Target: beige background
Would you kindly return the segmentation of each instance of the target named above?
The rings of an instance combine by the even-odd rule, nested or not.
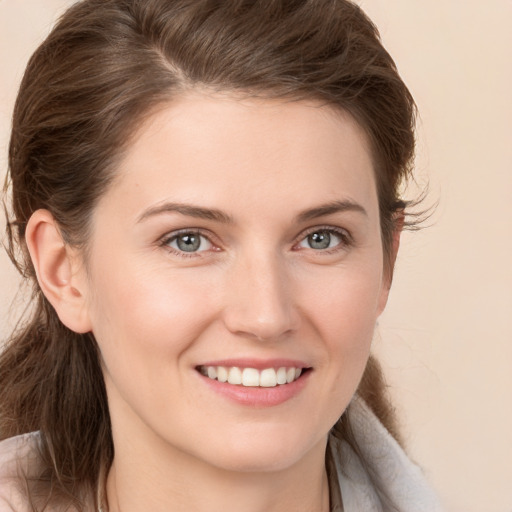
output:
[[[389,307],[381,320],[375,347],[385,365],[412,456],[423,465],[449,512],[512,512],[512,146],[511,135],[512,113],[512,0],[360,0],[362,5],[380,28],[383,39],[418,102],[421,115],[417,164],[420,185],[430,181],[431,200],[440,204],[428,230],[405,235]],[[16,90],[27,58],[69,0],[0,0],[0,172],[4,174],[9,121]],[[18,281],[5,255],[0,255],[0,337],[5,337],[16,316],[11,307]]]

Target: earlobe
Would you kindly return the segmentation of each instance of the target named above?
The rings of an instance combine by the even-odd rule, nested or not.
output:
[[[78,265],[78,258],[71,249],[64,241],[59,228],[51,213],[46,210],[36,210],[28,221],[25,235],[27,245],[40,287],[45,296],[52,305],[62,323],[72,330],[79,333],[89,332],[91,328],[85,300],[85,280],[79,278]]]

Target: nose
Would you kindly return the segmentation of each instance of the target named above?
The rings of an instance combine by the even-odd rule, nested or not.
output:
[[[252,255],[236,263],[231,271],[226,290],[226,306],[223,313],[225,325],[230,332],[262,341],[267,340],[278,340],[297,330],[300,320],[300,316],[294,302],[292,280],[283,262],[276,255]]]

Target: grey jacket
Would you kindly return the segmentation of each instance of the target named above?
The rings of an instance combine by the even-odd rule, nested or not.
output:
[[[364,459],[370,463],[373,476],[379,479],[381,489],[395,505],[393,512],[441,512],[442,509],[437,497],[428,484],[420,468],[412,463],[399,445],[360,398],[354,397],[348,411],[356,440]],[[330,436],[328,448],[336,467],[336,483],[331,476],[331,512],[391,512],[377,491],[368,472],[361,463],[358,457],[346,443]]]

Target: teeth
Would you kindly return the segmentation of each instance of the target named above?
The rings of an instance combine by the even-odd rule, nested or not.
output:
[[[286,368],[282,367],[278,369],[276,376],[276,380],[277,384],[281,385],[287,383],[287,372]]]
[[[241,370],[237,367],[233,367],[229,369],[228,376],[228,380],[229,384],[238,385],[242,384],[242,374]]]
[[[257,369],[250,368],[245,368],[242,373],[242,385],[248,387],[256,387],[260,385],[260,375]]]
[[[227,382],[228,380],[228,372],[226,368],[224,367],[217,367],[217,380],[220,382]]]
[[[233,385],[242,385],[246,387],[273,387],[280,385],[288,384],[298,379],[302,373],[302,368],[285,367],[281,367],[277,369],[271,368],[264,369],[260,371],[253,368],[247,368],[215,366],[201,366],[198,371],[209,378],[223,383],[227,382]]]
[[[276,372],[275,370],[271,368],[272,369],[266,369],[261,372],[260,379],[260,386],[263,387],[275,387],[277,384],[277,377]]]

